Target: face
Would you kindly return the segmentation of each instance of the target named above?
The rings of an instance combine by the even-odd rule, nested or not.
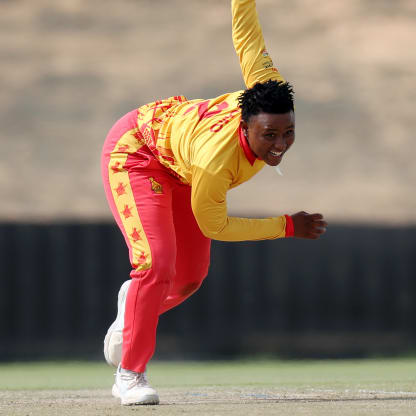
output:
[[[267,164],[271,166],[277,166],[281,161],[284,155],[294,142],[295,138],[295,116],[293,111],[282,114],[260,113],[254,116],[251,116],[248,122],[242,121],[241,125],[250,147],[257,157],[261,159]]]

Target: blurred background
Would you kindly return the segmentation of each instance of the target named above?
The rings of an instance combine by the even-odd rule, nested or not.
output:
[[[416,213],[414,148],[416,81],[416,3],[412,0],[335,0],[331,2],[258,0],[258,9],[268,50],[283,76],[294,85],[296,95],[297,139],[282,165],[283,177],[268,167],[249,182],[228,193],[230,214],[255,217],[307,211],[323,213],[331,224],[326,235],[318,242],[294,240],[247,243],[213,243],[211,272],[199,292],[177,309],[161,317],[157,358],[230,358],[238,356],[321,357],[347,357],[408,354],[416,349]],[[126,247],[110,215],[101,184],[100,155],[105,136],[115,121],[127,112],[152,100],[182,94],[189,98],[208,98],[244,88],[237,57],[232,46],[230,1],[94,0],[0,0],[0,360],[66,357],[100,359],[103,336],[115,316],[117,291],[130,274]]]

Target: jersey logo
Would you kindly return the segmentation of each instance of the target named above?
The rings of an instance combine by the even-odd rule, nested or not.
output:
[[[198,112],[199,118],[200,121],[204,119],[212,117],[218,114],[229,106],[228,102],[223,102],[214,106],[214,110],[212,111],[207,111],[208,109],[210,100],[206,100],[199,103],[191,107],[187,110],[185,111],[184,115],[185,115],[191,111],[196,108],[198,108]]]
[[[235,109],[223,118],[218,121],[213,125],[210,127],[210,131],[217,133],[218,132],[227,124],[238,114],[240,114],[240,109]]]
[[[153,177],[149,177],[149,180],[151,184],[151,190],[155,193],[159,194],[163,194],[163,188],[161,184],[156,181]]]

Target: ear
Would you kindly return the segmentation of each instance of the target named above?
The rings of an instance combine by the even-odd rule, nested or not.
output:
[[[246,122],[243,120],[241,120],[240,125],[242,129],[245,136],[247,136],[248,132],[248,126],[247,122]]]

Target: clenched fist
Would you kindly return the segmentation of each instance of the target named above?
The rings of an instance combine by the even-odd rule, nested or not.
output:
[[[301,238],[312,239],[316,239],[320,237],[326,231],[327,223],[323,218],[322,214],[317,213],[311,214],[301,211],[291,216],[293,221],[294,229],[294,237]]]

